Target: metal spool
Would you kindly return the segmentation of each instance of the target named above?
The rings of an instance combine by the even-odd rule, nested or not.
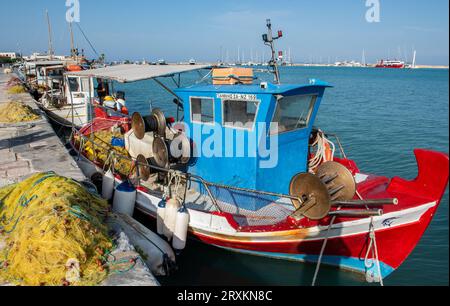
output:
[[[143,155],[139,154],[136,159],[136,160],[138,164],[137,168],[138,166],[139,179],[146,181],[148,180],[151,174],[151,169],[146,158]]]
[[[292,200],[294,206],[298,208],[293,217],[295,218],[300,216],[304,216],[312,220],[320,220],[327,216],[331,208],[331,199],[326,185],[315,175],[307,173],[297,174],[291,181],[290,186],[290,195],[300,198],[302,202],[296,200]]]
[[[153,158],[156,165],[157,166],[161,168],[168,168],[169,164],[169,152],[166,144],[164,140],[160,137],[155,137],[154,141],[153,142],[153,152],[154,156]]]
[[[145,135],[146,130],[145,126],[145,122],[143,118],[139,113],[135,112],[132,116],[132,128],[136,137],[139,139],[143,139]]]
[[[179,161],[179,162],[183,164],[187,164],[190,160],[191,156],[191,144],[189,140],[185,134],[183,133],[179,133],[174,139],[172,143],[174,142],[178,143],[178,148],[176,148],[181,154],[181,156],[177,157],[176,157]]]
[[[150,116],[146,116],[144,117],[140,114],[136,112],[132,116],[132,128],[135,134],[138,139],[143,139],[146,132],[154,132],[161,137],[165,138],[166,126],[166,119],[163,112],[159,109],[155,108],[152,112]]]
[[[160,136],[164,138],[166,137],[166,129],[167,125],[165,116],[163,112],[158,108],[155,108],[152,112],[151,116],[156,119],[157,125],[157,129],[155,132]]]
[[[354,178],[352,174],[346,167],[341,164],[336,162],[331,161],[324,163],[318,167],[316,174],[328,188],[332,201],[345,201],[352,200],[356,193],[356,183]]]

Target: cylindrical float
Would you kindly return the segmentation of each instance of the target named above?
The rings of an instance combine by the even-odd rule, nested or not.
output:
[[[136,191],[135,187],[128,182],[123,182],[115,188],[115,191],[113,205],[113,212],[124,214],[129,216],[133,216],[134,209],[136,200]]]
[[[172,239],[175,228],[177,216],[177,214],[179,207],[179,202],[175,199],[169,199],[166,204],[164,220],[164,225],[163,232],[166,237],[169,241]]]
[[[159,235],[163,235],[164,233],[164,219],[165,215],[166,203],[165,199],[163,199],[159,202],[157,210],[157,232]]]
[[[113,174],[111,170],[108,170],[103,177],[102,184],[102,197],[107,200],[111,200],[113,196],[115,179]]]
[[[189,225],[189,214],[186,208],[182,207],[178,212],[177,214],[175,230],[174,232],[172,245],[175,250],[180,251],[184,249],[186,245],[188,229]]]

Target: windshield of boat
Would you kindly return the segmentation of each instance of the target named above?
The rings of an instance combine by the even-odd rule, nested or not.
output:
[[[316,95],[303,95],[299,96],[290,96],[277,99],[277,107],[272,121],[271,130],[271,135],[278,134],[305,128],[308,127],[317,97]],[[274,123],[278,123],[278,127],[274,124]]]

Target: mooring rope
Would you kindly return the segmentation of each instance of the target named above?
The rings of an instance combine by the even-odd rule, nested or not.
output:
[[[373,264],[368,264],[369,256],[370,251],[372,250],[372,255],[376,261],[377,268],[379,276],[379,282],[381,286],[384,286],[380,263],[379,258],[378,250],[376,241],[375,228],[372,216],[371,221],[369,227],[369,236],[370,240],[368,248],[366,253],[365,260],[364,260],[366,268],[370,268]]]
[[[319,256],[315,271],[313,278],[312,284],[313,288],[316,284],[317,278],[319,273],[320,267],[322,261],[323,255],[329,239],[329,235],[332,227],[337,217],[338,216],[333,216],[328,227],[325,239],[322,245],[322,247]]]

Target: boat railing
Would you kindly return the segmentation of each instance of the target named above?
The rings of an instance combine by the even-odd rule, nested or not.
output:
[[[325,135],[327,138],[331,137],[335,139],[338,145],[341,155],[343,158],[347,159],[347,156],[345,152],[341,142],[340,139],[337,134],[331,133],[325,133]]]
[[[125,114],[108,107],[104,106],[105,105],[100,105],[98,102],[95,106],[95,108],[99,108],[104,110],[108,115],[110,117],[115,117],[124,118],[129,117],[129,116]]]
[[[128,173],[120,173],[129,180],[135,175],[136,185],[142,187],[139,170],[147,168],[152,170],[178,176],[183,180],[186,187],[194,184],[198,184],[200,188],[194,188],[197,192],[208,197],[216,211],[220,213],[228,213],[234,216],[236,222],[241,226],[272,225],[283,221],[296,210],[293,201],[302,203],[303,200],[295,196],[271,192],[261,191],[252,189],[226,185],[209,182],[197,175],[171,169],[163,168],[150,164],[144,164],[129,156],[126,156],[114,150],[106,143],[100,144],[91,137],[85,135],[77,129],[73,128],[70,138],[74,147],[78,152],[78,160],[80,159],[84,148],[89,142],[92,146],[91,148],[95,155],[96,149],[109,153],[108,160],[103,162],[103,172],[108,167],[114,170],[111,166],[110,161],[115,159],[127,161],[132,165]],[[78,149],[75,143],[75,134],[79,140]],[[185,202],[186,198],[186,192],[182,201]],[[203,210],[194,206],[194,210]]]

